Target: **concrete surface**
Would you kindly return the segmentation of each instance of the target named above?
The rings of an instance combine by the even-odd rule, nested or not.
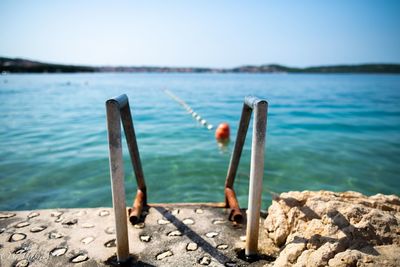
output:
[[[68,209],[25,211],[6,211],[0,212],[0,266],[95,266],[116,265],[115,254],[116,250],[115,241],[114,216],[112,208],[86,208],[84,209]],[[242,260],[239,256],[245,245],[245,224],[235,224],[227,220],[229,212],[225,209],[200,206],[156,206],[148,209],[144,222],[134,225],[128,224],[130,252],[133,258],[126,266],[262,266],[274,259],[266,256],[259,260],[252,263]]]

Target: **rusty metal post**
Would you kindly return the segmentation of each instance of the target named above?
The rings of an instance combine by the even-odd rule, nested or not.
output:
[[[245,141],[251,115],[252,110],[248,106],[246,103],[244,103],[240,120],[239,125],[238,131],[234,148],[230,161],[226,178],[225,187],[225,199],[226,207],[229,207],[231,210],[229,217],[229,219],[238,223],[242,222],[243,216],[238,203],[233,187],[234,181],[237,171],[242,151]]]
[[[239,125],[238,131],[235,143],[234,150],[231,157],[226,179],[225,186],[229,188],[233,188],[234,181],[237,171],[242,151],[244,145],[249,124],[251,118],[252,108],[245,103],[244,103],[240,120]]]
[[[246,241],[245,254],[248,259],[257,256],[259,228],[259,223],[261,204],[262,187],[264,170],[264,156],[266,132],[266,125],[268,102],[252,97],[247,97],[245,100],[246,104],[254,109],[253,131],[252,140],[251,156],[250,179],[249,189],[248,208],[247,226],[246,233]]]
[[[126,99],[126,103],[121,109],[121,118],[127,142],[129,152],[137,183],[138,187],[136,196],[133,203],[133,207],[129,211],[129,219],[132,224],[134,224],[138,222],[140,218],[143,207],[147,205],[147,192],[141,161],[134,128],[131,113],[129,103]]]
[[[132,166],[133,166],[138,186],[138,188],[144,191],[146,188],[143,171],[138,148],[133,122],[130,109],[129,102],[127,102],[121,109],[121,117],[129,152],[130,154]]]
[[[114,99],[110,99],[106,103],[108,136],[109,148],[109,156],[110,172],[112,191],[112,197],[115,216],[117,252],[117,260],[120,262],[126,262],[129,258],[129,245],[128,238],[127,219],[125,197],[124,174],[121,139],[120,112],[120,105],[118,101]]]
[[[229,220],[237,223],[241,223],[243,220],[243,216],[238,203],[235,192],[234,190],[228,187],[226,187],[225,190],[225,196],[226,200],[225,207],[229,207],[231,210],[229,217]]]

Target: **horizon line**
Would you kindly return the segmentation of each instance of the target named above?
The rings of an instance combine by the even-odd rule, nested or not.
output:
[[[53,61],[49,61],[37,59],[33,59],[28,57],[20,57],[18,56],[14,57],[0,56],[0,58],[6,59],[31,61],[32,62],[44,64],[59,65],[71,66],[80,67],[98,67],[103,68],[110,67],[115,68],[121,67],[123,68],[130,67],[159,68],[194,68],[203,69],[226,70],[233,69],[241,67],[251,67],[274,66],[280,66],[284,67],[300,69],[304,69],[318,67],[346,66],[374,65],[400,65],[400,62],[387,62],[371,61],[359,63],[341,63],[319,64],[303,66],[303,67],[282,63],[278,63],[274,62],[258,64],[244,63],[229,67],[212,67],[208,66],[184,65],[161,65],[131,64],[120,64],[122,65],[114,64],[98,64],[62,63]]]

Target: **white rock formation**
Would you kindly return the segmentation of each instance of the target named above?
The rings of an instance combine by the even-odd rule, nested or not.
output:
[[[393,195],[385,195],[379,194],[369,197],[356,192],[337,193],[325,191],[312,192],[311,191],[283,193],[274,199],[268,211],[268,216],[264,224],[267,235],[281,250],[273,266],[400,266],[400,197]]]

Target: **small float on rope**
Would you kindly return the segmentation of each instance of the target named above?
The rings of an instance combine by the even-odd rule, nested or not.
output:
[[[230,135],[230,128],[228,123],[222,123],[220,124],[219,124],[215,132],[215,136],[216,140],[220,142],[224,142],[229,141]]]
[[[209,130],[213,130],[213,125],[210,124],[196,112],[183,100],[168,90],[164,90],[165,93],[182,106],[186,109],[189,114],[203,126]],[[230,127],[228,123],[224,122],[225,123],[220,123],[215,132],[215,137],[217,141],[220,145],[225,145],[229,143],[230,133]]]

